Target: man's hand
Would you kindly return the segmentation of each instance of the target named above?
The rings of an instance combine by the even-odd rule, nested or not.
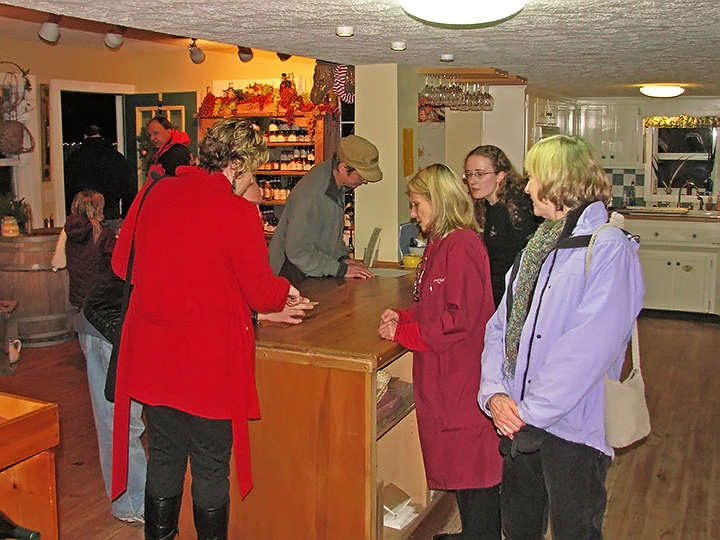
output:
[[[374,275],[365,265],[362,261],[357,260],[348,258],[349,259],[343,259],[341,262],[345,263],[347,267],[346,273],[344,277],[347,279],[356,278],[365,279],[374,277]]]
[[[304,301],[293,306],[286,305],[281,312],[269,313],[258,313],[258,321],[265,321],[277,323],[293,324],[297,324],[301,323],[306,315],[306,312],[313,309],[315,304],[308,301],[307,299],[303,298]]]

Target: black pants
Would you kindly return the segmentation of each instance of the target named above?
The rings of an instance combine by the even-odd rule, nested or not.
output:
[[[153,498],[169,498],[182,494],[188,458],[189,458],[192,475],[192,498],[195,505],[203,509],[212,509],[224,506],[229,500],[229,463],[232,446],[232,428],[230,420],[216,420],[199,417],[169,407],[145,405],[149,450],[149,456],[146,486],[146,496]]]
[[[538,448],[529,448],[531,453],[509,452],[508,439],[504,438],[500,445],[504,456],[501,496],[501,511],[504,534],[507,540],[542,540],[546,525],[546,517],[548,513],[554,540],[602,540],[602,524],[606,503],[605,478],[611,459],[600,451],[585,445],[567,441],[541,430],[534,429],[541,440]]]
[[[487,488],[457,490],[456,495],[462,528],[462,540],[501,540],[500,513],[500,485]]]

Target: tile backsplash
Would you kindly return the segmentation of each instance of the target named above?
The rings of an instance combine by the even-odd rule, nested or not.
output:
[[[623,205],[623,197],[625,190],[634,184],[635,188],[635,200],[634,205],[639,206],[644,206],[645,202],[644,195],[645,173],[644,169],[604,169],[611,181],[612,187],[612,207],[616,208]]]

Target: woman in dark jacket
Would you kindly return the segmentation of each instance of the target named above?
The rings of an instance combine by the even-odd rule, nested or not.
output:
[[[491,145],[484,145],[474,149],[466,157],[463,179],[468,186],[471,197],[475,200],[475,212],[478,223],[483,230],[483,237],[489,254],[493,296],[495,307],[499,304],[505,289],[505,275],[511,266],[518,252],[524,248],[530,236],[536,229],[539,222],[533,214],[531,200],[524,192],[526,180],[514,168],[505,153],[498,147]]]

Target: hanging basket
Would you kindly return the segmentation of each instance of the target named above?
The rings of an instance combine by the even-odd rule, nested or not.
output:
[[[31,133],[22,122],[15,120],[5,120],[0,122],[0,153],[14,155],[32,152],[35,147],[35,142]],[[25,140],[25,134],[27,134],[29,141],[29,146],[24,146]]]

